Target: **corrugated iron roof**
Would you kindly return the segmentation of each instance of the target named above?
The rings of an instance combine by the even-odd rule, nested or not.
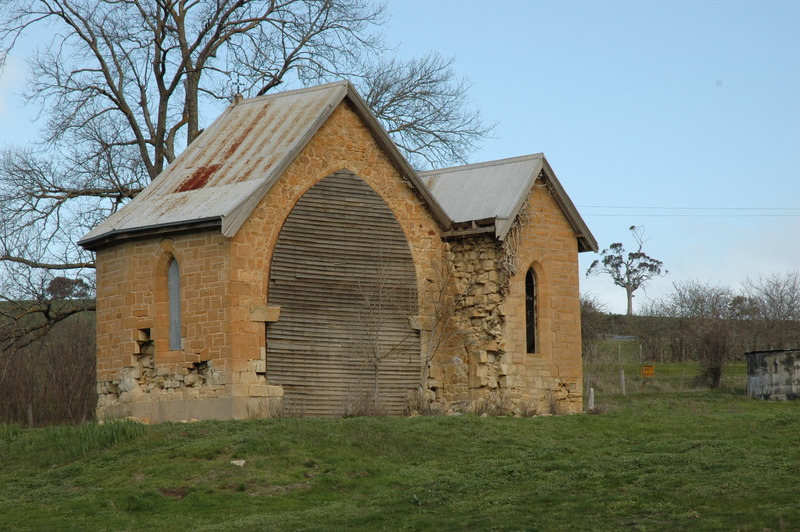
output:
[[[453,221],[457,223],[488,218],[508,219],[513,216],[516,207],[527,195],[542,166],[542,154],[532,155],[436,170],[421,172],[420,176]]]
[[[579,240],[581,251],[597,250],[596,241],[566,193],[543,155],[539,153],[523,156],[423,172],[419,174],[436,199],[454,223],[463,223],[477,220],[494,219],[496,236],[501,240],[505,238],[538,176],[543,172],[556,200],[572,225]]]
[[[340,82],[312,88],[243,100],[230,106],[140,194],[126,206],[100,224],[82,239],[82,243],[90,242],[105,234],[126,232],[142,228],[218,217],[222,220],[235,214],[245,200],[271,180],[275,179],[283,161],[308,134],[322,115],[326,118],[347,92],[347,82]]]
[[[83,237],[79,244],[92,250],[117,239],[201,227],[219,227],[223,235],[233,237],[261,199],[340,103],[347,98],[395,165],[417,190],[443,228],[447,229],[455,222],[493,219],[497,238],[504,238],[539,173],[544,169],[555,184],[556,198],[575,227],[577,236],[585,235],[583,249],[596,249],[596,243],[542,155],[538,154],[426,172],[419,174],[411,167],[350,83],[343,81],[319,86],[236,101],[202,133],[138,196]]]
[[[445,228],[451,223],[395,146],[349,82],[343,81],[310,88],[273,94],[235,102],[227,109],[142,192],[127,205],[90,231],[79,243],[90,248],[120,235],[148,231],[154,228],[219,219],[223,235],[233,236],[255,206],[344,98],[348,98],[399,168],[418,188],[437,218]]]

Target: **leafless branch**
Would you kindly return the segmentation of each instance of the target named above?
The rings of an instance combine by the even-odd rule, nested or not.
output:
[[[466,162],[466,156],[475,150],[479,142],[490,134],[494,126],[484,124],[480,114],[477,110],[470,110],[466,94],[470,85],[465,78],[457,78],[452,68],[454,58],[445,58],[438,54],[432,53],[423,57],[404,61],[394,59],[369,65],[360,78],[359,87],[367,103],[382,122],[397,144],[407,153],[411,160],[421,166],[439,166]]]

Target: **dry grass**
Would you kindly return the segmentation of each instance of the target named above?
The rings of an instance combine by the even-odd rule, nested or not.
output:
[[[428,416],[443,415],[445,411],[444,407],[439,403],[435,401],[435,394],[428,390],[423,390],[418,389],[414,390],[409,390],[406,397],[405,414],[408,416]]]
[[[538,409],[534,403],[529,401],[521,401],[518,405],[516,411],[516,415],[520,417],[533,417],[539,415]]]
[[[378,417],[387,415],[387,411],[380,399],[375,397],[371,390],[354,390],[347,394],[343,402],[341,415],[343,418],[362,417]]]
[[[279,418],[281,419],[293,417],[302,417],[300,414],[286,405],[282,397],[265,397],[258,401],[255,407],[248,405],[248,419],[271,418]]]
[[[549,414],[554,415],[559,415],[563,414],[563,408],[561,404],[555,394],[550,390],[546,390],[546,400],[547,410]]]
[[[514,405],[505,393],[501,391],[492,391],[488,397],[484,398],[480,398],[467,402],[463,408],[463,413],[478,416],[509,416],[514,414]]]

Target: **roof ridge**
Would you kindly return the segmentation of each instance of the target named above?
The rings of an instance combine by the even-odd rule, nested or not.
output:
[[[341,86],[346,87],[350,85],[349,80],[340,80],[319,85],[288,90],[271,93],[267,93],[262,95],[244,99],[237,103],[236,105],[240,105],[258,103],[266,100],[289,96],[295,96],[299,94],[315,92],[321,90],[326,90]]]
[[[541,152],[537,153],[513,157],[457,166],[417,172],[421,175],[427,176],[466,170],[469,169],[481,168],[493,166],[497,166],[519,162],[527,160],[540,159],[544,158],[544,154]]]

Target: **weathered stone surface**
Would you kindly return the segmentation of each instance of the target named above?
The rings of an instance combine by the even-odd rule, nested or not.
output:
[[[189,374],[185,376],[183,380],[185,385],[188,386],[192,386],[200,382],[201,382],[202,378],[201,375],[195,374]]]
[[[129,367],[123,368],[122,374],[124,379],[133,379],[135,380],[141,378],[141,366],[135,367]]]
[[[255,306],[250,309],[250,319],[253,321],[270,322],[274,322],[279,320],[281,308],[273,306]]]
[[[138,388],[138,383],[135,379],[127,378],[121,380],[117,388],[122,392],[129,392],[133,390]]]

